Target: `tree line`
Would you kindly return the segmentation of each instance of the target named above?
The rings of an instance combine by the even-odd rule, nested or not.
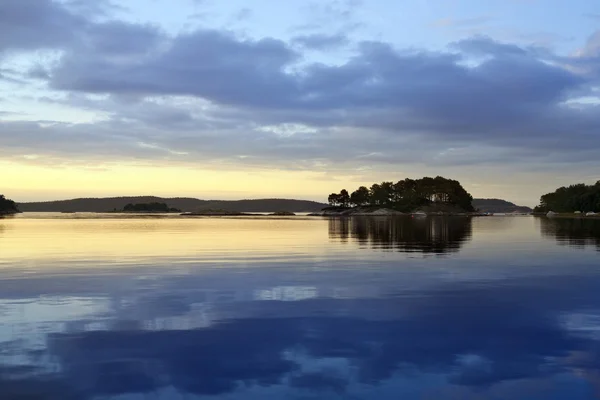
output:
[[[128,212],[180,212],[180,210],[175,208],[171,208],[165,203],[151,202],[153,203],[142,203],[134,204],[130,203],[126,205],[123,209],[123,211]]]
[[[19,211],[16,203],[13,201],[5,197],[4,195],[0,195],[0,214],[5,213],[14,213]]]
[[[444,204],[456,206],[466,211],[474,211],[472,204],[473,197],[466,191],[458,181],[438,176],[434,178],[428,177],[414,180],[409,178],[395,182],[387,182],[375,183],[368,188],[364,185],[351,193],[344,189],[337,193],[333,193],[328,196],[329,206],[342,208],[355,207],[382,207],[391,208],[399,211],[408,212],[420,207],[435,204]]]
[[[573,212],[577,211],[586,212],[600,212],[600,180],[593,185],[588,185],[581,183],[559,188],[553,192],[541,196],[539,205],[533,210],[537,212],[546,212],[550,211],[559,212]]]

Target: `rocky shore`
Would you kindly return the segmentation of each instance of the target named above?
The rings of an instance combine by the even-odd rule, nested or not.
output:
[[[319,212],[308,214],[308,216],[338,217],[353,216],[399,216],[406,215],[419,217],[432,216],[484,216],[485,214],[474,212],[467,212],[456,210],[444,210],[442,211],[431,208],[431,207],[425,210],[416,210],[412,212],[406,213],[387,208],[359,207],[354,208],[340,209],[325,209]]]
[[[208,209],[206,210],[200,210],[193,212],[187,212],[179,214],[182,216],[248,216],[255,215],[257,214],[245,213],[241,212],[231,211],[220,209]]]
[[[308,216],[395,216],[406,215],[406,214],[395,210],[384,208],[365,208],[357,207],[349,209],[329,210],[323,210],[319,212],[308,214]]]
[[[8,216],[17,214],[21,213],[20,211],[16,210],[0,210],[0,216]]]

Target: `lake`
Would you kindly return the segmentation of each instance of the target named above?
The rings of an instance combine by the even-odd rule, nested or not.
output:
[[[0,398],[37,400],[140,399],[508,399],[513,400],[600,399],[600,220],[554,219],[529,217],[367,218],[330,219],[309,217],[184,218],[176,216],[135,216],[115,214],[30,214],[0,219]]]

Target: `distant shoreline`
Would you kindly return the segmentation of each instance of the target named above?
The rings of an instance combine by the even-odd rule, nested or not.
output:
[[[546,213],[535,212],[531,214],[536,217],[559,218],[583,219],[600,219],[600,213],[595,215],[586,215],[583,213],[579,214],[573,213],[557,213],[549,217]]]

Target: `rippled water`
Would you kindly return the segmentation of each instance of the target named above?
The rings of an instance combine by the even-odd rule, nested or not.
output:
[[[304,217],[278,218],[182,218],[170,216],[134,217],[115,214],[26,214],[0,220],[0,399],[268,399],[600,399],[600,221],[524,217],[448,218],[373,218],[327,219]]]

